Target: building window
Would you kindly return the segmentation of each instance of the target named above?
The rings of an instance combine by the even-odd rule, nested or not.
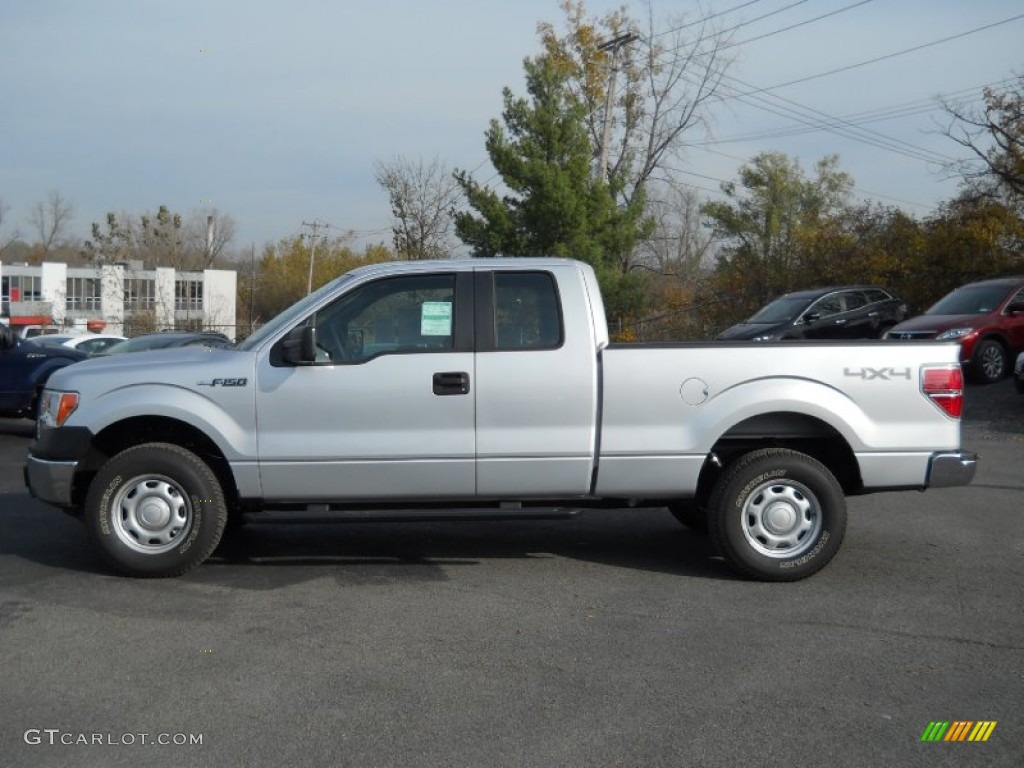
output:
[[[89,277],[69,277],[66,282],[67,289],[66,302],[67,311],[83,310],[88,311],[97,311],[101,309],[101,278]]]
[[[175,283],[175,309],[181,311],[197,310],[200,311],[203,309],[203,284],[202,279],[178,278]]]
[[[11,275],[2,277],[2,302],[24,302],[41,300],[41,278],[37,276]]]
[[[155,281],[143,278],[130,278],[125,280],[124,308],[129,311],[153,310],[155,306]]]

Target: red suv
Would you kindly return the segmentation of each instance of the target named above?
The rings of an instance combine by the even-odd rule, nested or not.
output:
[[[884,334],[887,339],[938,339],[959,340],[961,345],[960,361],[979,382],[990,383],[1002,379],[1009,371],[1011,362],[1024,348],[1024,275],[980,281],[957,288],[935,304],[923,314],[898,324]]]

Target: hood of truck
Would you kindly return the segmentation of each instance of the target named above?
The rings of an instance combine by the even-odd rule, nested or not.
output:
[[[48,388],[81,391],[87,389],[111,389],[143,384],[165,384],[193,389],[217,378],[248,377],[252,375],[252,354],[234,349],[208,347],[180,347],[90,358],[76,364],[73,372],[68,368],[57,371],[48,381]]]
[[[966,327],[980,327],[987,319],[988,315],[969,314],[967,315],[921,315],[902,322],[894,326],[889,331],[890,336],[902,331],[913,332],[929,331],[936,335],[951,328]]]
[[[791,324],[787,321],[782,323],[752,323],[746,322],[737,324],[727,329],[718,336],[717,340],[731,340],[736,341],[754,339],[768,334],[779,339],[788,329]]]

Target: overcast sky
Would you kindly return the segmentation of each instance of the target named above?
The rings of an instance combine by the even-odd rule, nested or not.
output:
[[[9,208],[0,237],[19,229],[29,235],[29,207],[55,189],[75,206],[72,234],[81,238],[110,210],[139,214],[164,204],[183,213],[211,206],[237,220],[236,248],[271,241],[300,232],[301,220],[319,218],[341,231],[356,230],[361,242],[390,242],[388,201],[374,181],[374,162],[399,155],[440,159],[453,168],[475,169],[486,160],[482,137],[489,119],[500,115],[502,86],[523,93],[522,59],[539,51],[536,22],[562,20],[557,0],[376,0],[372,2],[313,2],[305,0],[135,0],[2,0],[0,17],[0,68],[3,78],[0,130],[0,199]],[[692,173],[679,176],[713,196],[721,179],[733,178],[739,165],[760,151],[777,150],[797,156],[808,170],[821,156],[835,152],[857,183],[857,195],[900,206],[921,217],[956,194],[956,183],[916,154],[956,156],[958,147],[937,133],[941,112],[908,109],[931,106],[941,93],[978,99],[981,87],[1024,72],[1024,20],[1021,0],[757,0],[714,20],[735,29],[731,88],[771,87],[953,37],[990,24],[991,28],[870,64],[758,94],[777,115],[731,98],[715,105],[711,137],[693,134],[694,147],[672,165]],[[903,107],[911,114],[865,125],[874,144],[897,142],[898,153],[824,130],[780,136],[801,125],[788,110],[800,108],[839,117]],[[701,7],[693,2],[654,0],[656,18],[687,13],[690,20],[743,5],[745,0],[719,0]],[[587,8],[598,14],[620,3],[588,0]],[[486,180],[494,171],[484,163],[475,176]],[[834,15],[785,31],[777,31],[836,11]]]

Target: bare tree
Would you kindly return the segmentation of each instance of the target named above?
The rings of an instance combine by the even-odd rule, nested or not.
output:
[[[651,2],[646,3],[646,17],[642,22],[628,16],[625,7],[597,19],[588,19],[582,0],[561,0],[566,32],[560,35],[553,25],[543,22],[537,26],[545,51],[570,72],[576,98],[586,106],[588,131],[595,159],[607,156],[607,178],[622,202],[631,202],[637,194],[643,194],[648,181],[658,175],[671,175],[664,163],[682,152],[684,135],[706,126],[705,110],[713,98],[732,59],[725,52],[730,36],[706,20],[688,22],[685,14],[668,17],[659,29]]]
[[[943,107],[951,119],[943,133],[971,153],[969,158],[955,164],[951,169],[961,175],[974,192],[984,195],[998,196],[1003,193],[1019,202],[1024,200],[1024,75],[1019,75],[1013,84],[1001,91],[986,87],[983,92],[983,106],[981,110],[943,101]]]
[[[91,225],[92,240],[85,240],[80,255],[84,262],[91,266],[98,266],[128,261],[136,256],[138,236],[129,215],[122,213],[119,220],[117,213],[108,212],[105,219],[106,229],[96,222]]]
[[[15,229],[10,235],[0,238],[0,256],[4,255],[10,245],[20,237],[20,233]],[[0,199],[0,225],[2,225],[10,208]]]
[[[442,161],[436,157],[427,162],[421,159],[412,160],[400,155],[387,162],[376,162],[375,167],[375,180],[388,195],[394,219],[393,228],[394,246],[400,258],[412,260],[449,257],[453,248],[451,237],[452,222],[451,211],[460,194],[460,189],[452,174]]]
[[[210,268],[234,238],[236,228],[234,220],[228,215],[219,213],[216,209],[203,209],[189,214],[183,225],[183,249],[184,253],[183,268],[198,270]]]
[[[636,264],[661,275],[688,283],[696,282],[705,267],[711,253],[712,238],[709,231],[702,225],[700,209],[701,201],[696,191],[687,187],[668,183],[651,185],[647,207],[648,214],[654,223],[652,236],[639,245]]]
[[[49,254],[52,248],[63,240],[66,228],[73,216],[73,205],[65,199],[56,191],[50,191],[46,202],[38,202],[32,206],[29,215],[29,221],[38,240],[44,261]]]

